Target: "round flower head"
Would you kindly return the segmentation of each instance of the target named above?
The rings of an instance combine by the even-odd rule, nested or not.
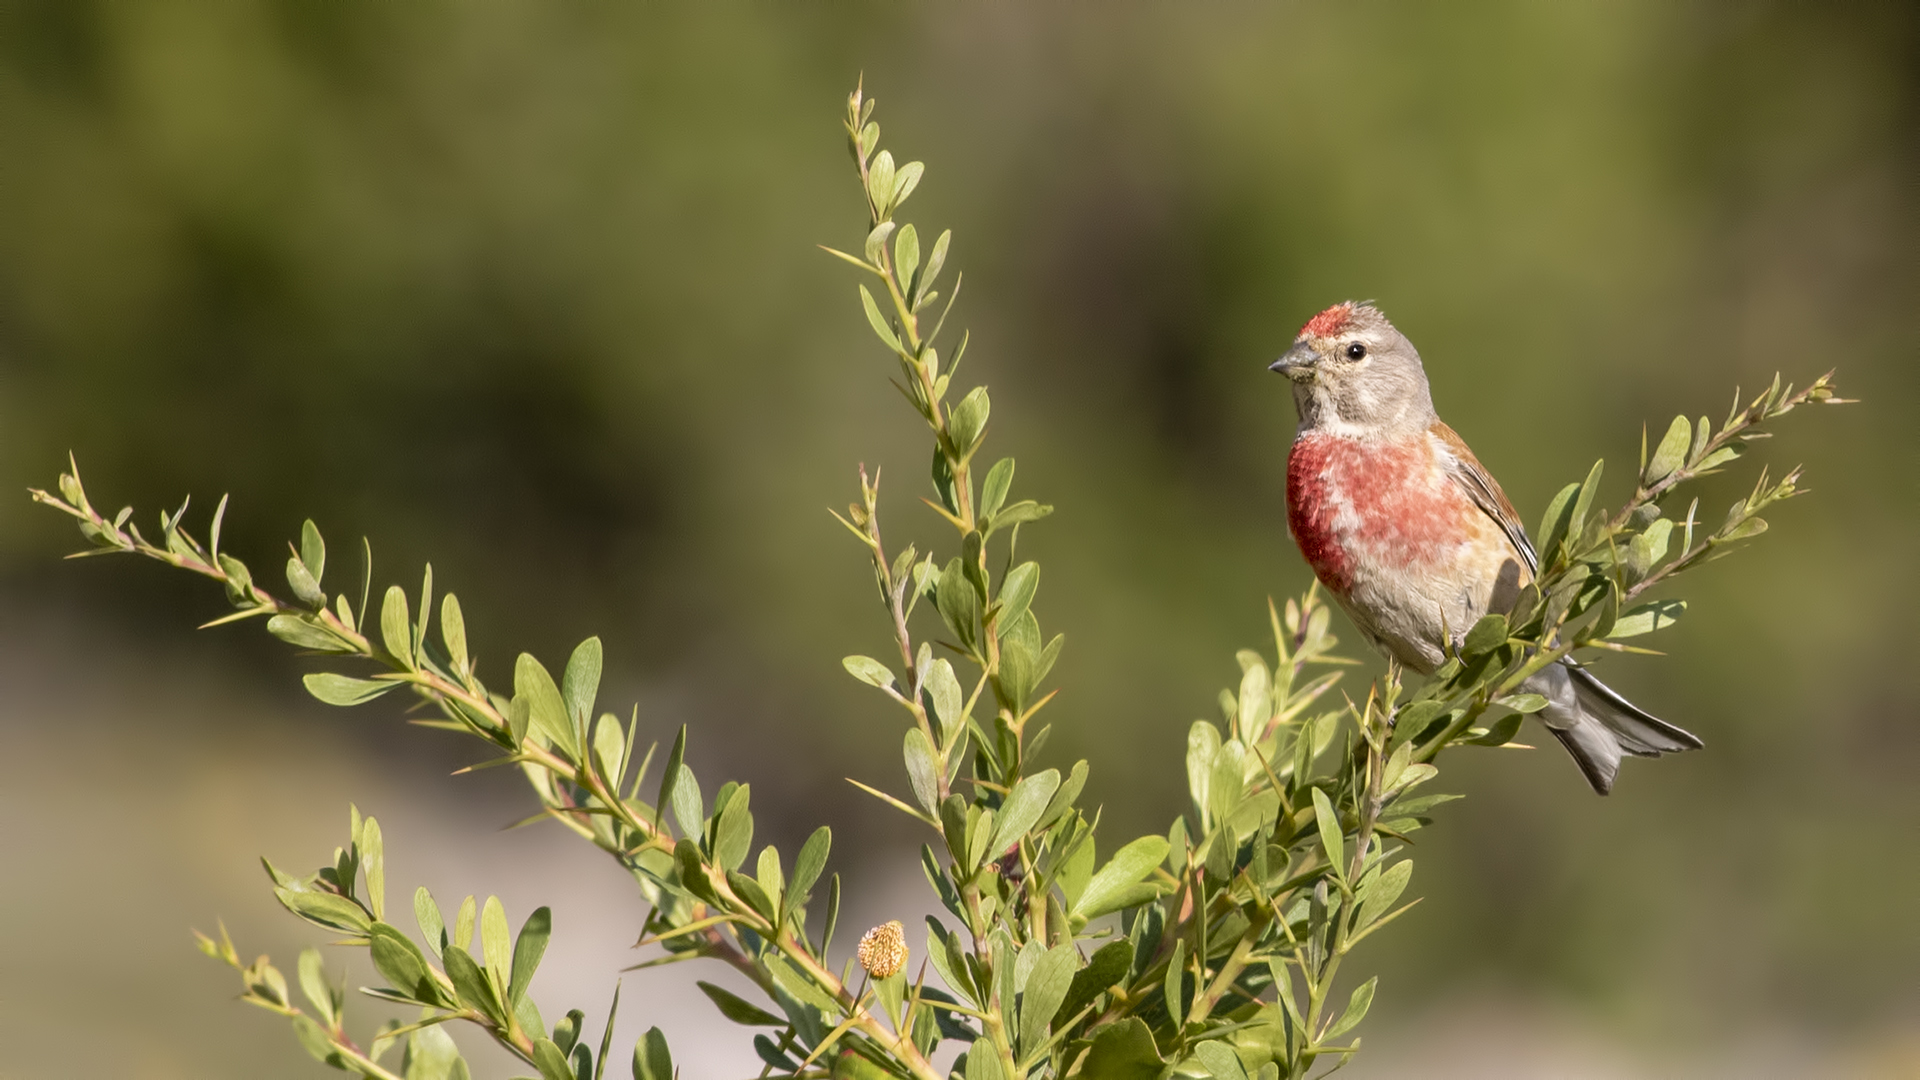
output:
[[[893,920],[871,929],[862,938],[858,945],[857,956],[862,967],[875,979],[887,979],[899,973],[907,963],[909,953],[902,922]]]

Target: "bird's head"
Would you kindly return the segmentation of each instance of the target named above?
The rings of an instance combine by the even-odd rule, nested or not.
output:
[[[1410,431],[1424,431],[1435,417],[1421,360],[1411,343],[1372,304],[1344,302],[1321,311],[1305,324],[1288,350],[1269,368],[1289,378],[1303,429],[1367,437],[1382,437]]]

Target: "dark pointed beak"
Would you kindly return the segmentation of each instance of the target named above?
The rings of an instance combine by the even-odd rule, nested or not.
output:
[[[1291,379],[1304,378],[1312,372],[1320,360],[1319,354],[1305,341],[1296,343],[1277,360],[1270,365],[1270,370],[1285,375]]]

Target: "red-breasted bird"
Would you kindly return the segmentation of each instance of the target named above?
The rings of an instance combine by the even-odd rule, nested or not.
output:
[[[1374,307],[1350,302],[1332,306],[1309,320],[1272,370],[1289,377],[1300,425],[1288,462],[1287,496],[1289,529],[1318,578],[1376,649],[1418,673],[1429,674],[1442,664],[1445,635],[1463,636],[1487,612],[1506,612],[1538,571],[1538,556],[1509,500],[1457,433],[1436,417],[1420,357],[1410,342]],[[1647,757],[1701,747],[1699,738],[1632,705],[1577,664],[1562,661],[1529,678],[1522,688],[1549,701],[1536,715],[1568,750],[1597,794],[1609,793],[1624,753]]]

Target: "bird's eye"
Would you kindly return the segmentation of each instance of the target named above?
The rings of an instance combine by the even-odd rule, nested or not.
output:
[[[1347,346],[1345,352],[1346,357],[1351,360],[1359,360],[1365,357],[1367,352],[1365,344],[1354,342]]]

